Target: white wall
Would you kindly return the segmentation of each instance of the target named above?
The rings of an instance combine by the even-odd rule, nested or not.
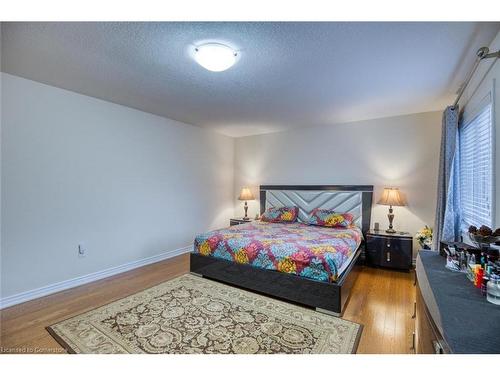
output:
[[[191,244],[196,233],[226,225],[233,212],[233,174],[234,140],[199,128],[10,75],[2,73],[2,125],[1,164],[2,170],[1,297],[8,296],[186,246]],[[83,240],[89,252],[85,258],[77,257],[77,246]]]
[[[411,115],[394,117],[320,127],[313,127],[292,130],[285,132],[236,139],[235,169],[235,193],[245,185],[250,186],[258,198],[258,185],[263,184],[369,184],[375,186],[374,201],[378,200],[384,186],[397,186],[406,197],[409,207],[395,207],[394,225],[397,230],[415,232],[426,224],[432,227],[434,223],[441,127],[441,112],[431,112]],[[372,222],[380,222],[382,228],[388,227],[387,212],[388,206],[373,205]],[[258,201],[250,202],[249,215],[255,215],[260,207]],[[242,202],[235,201],[235,215],[242,216],[243,211]]]
[[[500,227],[500,62],[496,59],[488,59],[482,61],[480,65],[466,89],[459,103],[461,110],[468,106],[472,107],[485,96],[488,92],[493,91],[494,111],[493,119],[495,132],[494,151],[494,192],[496,204],[493,227]],[[491,52],[500,50],[500,34],[499,32],[489,47]]]

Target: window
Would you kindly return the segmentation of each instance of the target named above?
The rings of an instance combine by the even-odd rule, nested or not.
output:
[[[492,106],[489,94],[486,99],[481,102],[479,109],[471,113],[465,112],[459,130],[459,162],[460,184],[460,209],[462,225],[462,229],[468,228],[471,224],[478,227],[482,225],[492,226],[493,218],[492,204],[493,172],[492,166],[493,162],[492,116]]]

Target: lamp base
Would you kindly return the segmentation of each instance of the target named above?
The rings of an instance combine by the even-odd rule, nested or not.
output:
[[[249,219],[248,214],[247,216],[248,206],[247,201],[245,201],[244,206],[245,216],[243,218],[244,221],[248,221]]]
[[[388,218],[389,222],[389,227],[386,231],[386,233],[395,233],[397,232],[393,229],[393,225],[392,225],[394,217],[392,205],[389,208]]]

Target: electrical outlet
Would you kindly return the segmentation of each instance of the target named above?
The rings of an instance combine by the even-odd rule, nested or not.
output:
[[[87,250],[84,244],[85,243],[82,243],[78,244],[78,256],[81,257],[85,257],[86,255],[86,250]]]

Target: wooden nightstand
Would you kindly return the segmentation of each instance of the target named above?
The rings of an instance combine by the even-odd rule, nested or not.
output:
[[[409,270],[412,268],[412,258],[413,260],[412,249],[413,245],[412,242],[413,238],[411,234],[398,232],[391,234],[384,231],[376,231],[370,230],[366,235],[366,240],[365,257],[367,265],[384,267],[396,269]]]
[[[232,226],[242,224],[248,223],[253,221],[253,219],[245,220],[244,220],[241,218],[231,218],[230,221],[230,226]]]

